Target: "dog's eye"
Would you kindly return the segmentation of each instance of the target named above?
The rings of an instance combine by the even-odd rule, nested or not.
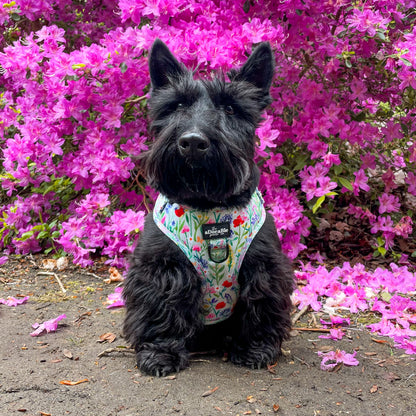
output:
[[[225,105],[225,110],[226,114],[231,115],[235,114],[234,113],[234,109],[231,105],[227,105],[226,107]]]
[[[185,106],[186,105],[182,102],[178,102],[176,108],[179,109],[183,109]]]

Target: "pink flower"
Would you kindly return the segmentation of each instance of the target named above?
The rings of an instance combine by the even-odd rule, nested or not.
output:
[[[57,330],[58,326],[58,322],[66,318],[66,314],[61,314],[63,315],[60,315],[56,318],[43,322],[42,324],[36,323],[32,325],[32,328],[37,329],[29,335],[33,337],[41,335],[44,332],[48,333],[50,332],[54,332]]]
[[[333,326],[346,326],[350,325],[350,318],[344,318],[340,316],[330,315],[330,322],[325,321],[322,319],[320,320],[323,325],[328,326],[328,325]]]
[[[181,233],[186,233],[190,231],[190,228],[186,225],[182,228]]]
[[[375,169],[376,167],[376,158],[374,155],[367,153],[361,157],[362,163],[361,168],[364,169],[370,168],[371,169]]]
[[[353,99],[357,98],[361,100],[365,99],[365,93],[367,92],[367,88],[364,83],[360,80],[356,79],[354,79],[351,84],[350,87],[352,91],[351,98]]]
[[[367,192],[371,189],[370,188],[367,183],[368,179],[363,169],[358,170],[360,171],[354,172],[355,178],[355,180],[353,184],[353,191],[354,195],[358,196],[359,192],[360,189],[366,192]]]
[[[389,143],[398,138],[400,138],[404,135],[401,132],[401,128],[399,123],[394,123],[393,121],[389,121],[384,128],[381,129],[385,136],[385,143]]]
[[[374,10],[369,8],[362,10],[359,8],[354,8],[352,16],[347,18],[346,21],[350,29],[355,29],[362,33],[367,33],[371,37],[375,36],[377,29],[386,29],[389,22],[389,18],[384,18],[378,10]]]
[[[310,306],[314,311],[318,311],[321,309],[322,305],[320,301],[318,301],[318,294],[308,285],[301,290],[297,289],[294,293],[294,302],[299,303],[298,307],[301,311],[305,306]]]
[[[400,205],[399,198],[393,195],[385,193],[378,197],[378,199],[380,204],[379,209],[379,213],[382,214],[388,212],[395,212],[399,211]]]
[[[405,181],[408,185],[408,192],[415,196],[416,196],[416,175],[412,172],[408,172],[407,176],[405,180]]]
[[[123,288],[121,287],[116,287],[113,294],[108,295],[107,300],[108,306],[107,304],[107,309],[119,307],[123,307],[126,305],[122,296]]]
[[[326,371],[334,368],[337,364],[341,363],[348,366],[357,366],[360,362],[354,358],[357,352],[350,354],[338,349],[336,351],[324,352],[318,351],[318,356],[323,357],[321,364],[321,369]]]
[[[416,354],[416,340],[410,340],[406,338],[400,338],[395,341],[397,341],[395,345],[397,347],[403,349],[405,349],[405,353],[410,355],[411,354]]]
[[[352,313],[356,313],[360,310],[367,310],[368,308],[365,292],[363,288],[355,288],[351,286],[347,286],[344,290],[346,297],[342,302],[342,306],[349,308]]]
[[[7,297],[7,299],[1,298],[0,299],[0,304],[5,304],[3,305],[14,307],[18,305],[26,303],[29,298],[27,295],[26,297],[19,299],[18,299],[14,297]]]
[[[326,167],[330,167],[334,165],[340,165],[341,163],[341,161],[338,154],[332,154],[330,151],[323,156],[323,165]]]
[[[345,333],[342,329],[336,328],[331,328],[329,334],[327,335],[320,335],[318,338],[324,339],[341,340],[345,334]]]

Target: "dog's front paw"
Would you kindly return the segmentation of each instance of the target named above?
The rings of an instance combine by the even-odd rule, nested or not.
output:
[[[275,363],[277,359],[280,354],[280,350],[276,347],[268,345],[255,345],[257,346],[252,346],[245,349],[240,347],[233,348],[233,349],[230,353],[230,358],[233,363],[237,365],[244,366],[254,369],[259,369]]]
[[[144,373],[159,377],[163,377],[171,373],[178,372],[184,369],[188,366],[189,354],[185,348],[181,348],[174,344],[169,346],[167,343],[162,346],[157,344],[143,344],[137,352],[136,355],[138,368]]]

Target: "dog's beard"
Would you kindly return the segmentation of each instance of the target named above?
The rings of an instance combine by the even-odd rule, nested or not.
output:
[[[214,165],[207,167],[200,164],[195,164],[187,162],[180,166],[177,173],[185,189],[195,196],[204,198],[210,200],[217,200],[219,201],[242,192],[250,176],[249,164],[244,160],[240,160],[238,164],[230,164],[227,166]]]

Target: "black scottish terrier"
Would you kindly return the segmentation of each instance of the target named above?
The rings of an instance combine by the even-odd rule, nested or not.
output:
[[[178,62],[163,42],[156,40],[150,53],[149,62],[152,90],[150,103],[151,129],[156,139],[144,158],[144,168],[150,185],[160,192],[153,214],[147,217],[138,245],[135,249],[123,292],[127,310],[124,326],[125,337],[136,350],[138,367],[145,373],[160,376],[183,369],[188,365],[189,351],[206,341],[219,341],[226,337],[229,342],[229,355],[232,363],[258,368],[275,362],[280,354],[282,341],[287,338],[290,330],[291,295],[294,283],[290,262],[282,252],[273,219],[264,209],[258,189],[259,171],[253,160],[255,149],[255,130],[261,120],[261,113],[271,101],[269,93],[274,70],[274,57],[268,42],[258,46],[240,70],[233,70],[228,74],[230,83],[222,76],[209,80],[194,80],[191,72]]]

